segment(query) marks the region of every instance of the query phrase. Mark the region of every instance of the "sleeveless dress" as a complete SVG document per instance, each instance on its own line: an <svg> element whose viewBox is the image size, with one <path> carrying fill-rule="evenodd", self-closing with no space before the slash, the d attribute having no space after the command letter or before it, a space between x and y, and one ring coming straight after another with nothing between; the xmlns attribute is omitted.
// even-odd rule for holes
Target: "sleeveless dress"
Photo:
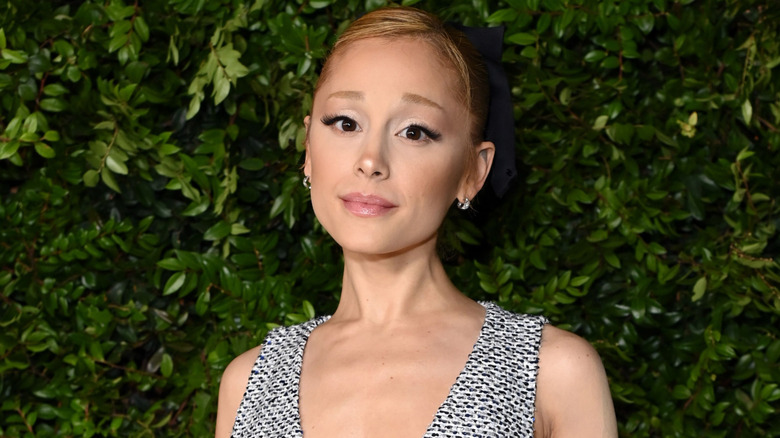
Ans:
<svg viewBox="0 0 780 438"><path fill-rule="evenodd" d="M447 397L435 414L423 438L498 437L533 437L538 355L543 325L548 322L544 317L516 314L505 310L492 303L482 302L487 312L480 333L463 369L453 384ZM233 426L232 438L260 438L303 437L298 406L298 390L304 349L309 335L318 325L328 320L330 316L323 316L298 325L278 328L268 333L252 371Z"/></svg>

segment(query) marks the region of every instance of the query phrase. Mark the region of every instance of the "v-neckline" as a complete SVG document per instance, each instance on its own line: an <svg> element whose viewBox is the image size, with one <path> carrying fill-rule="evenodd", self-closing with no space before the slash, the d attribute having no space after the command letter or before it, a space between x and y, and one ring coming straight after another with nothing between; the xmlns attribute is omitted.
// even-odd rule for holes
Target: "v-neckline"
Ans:
<svg viewBox="0 0 780 438"><path fill-rule="evenodd" d="M491 315L494 309L495 304L490 302L483 302L479 302L485 309L485 316L476 340L461 370L450 387L446 397L433 414L432 419L421 438L427 437L432 428L435 424L443 407L447 405L453 397L453 393L457 390L464 375L470 367L479 348L482 344L486 328L492 319ZM296 355L295 370L293 381L295 393L293 399L295 406L293 410L295 414L295 426L297 431L303 436L303 429L301 424L300 405L300 383L302 368L304 351L311 333L320 325L330 319L330 314L313 319L307 323Z"/></svg>

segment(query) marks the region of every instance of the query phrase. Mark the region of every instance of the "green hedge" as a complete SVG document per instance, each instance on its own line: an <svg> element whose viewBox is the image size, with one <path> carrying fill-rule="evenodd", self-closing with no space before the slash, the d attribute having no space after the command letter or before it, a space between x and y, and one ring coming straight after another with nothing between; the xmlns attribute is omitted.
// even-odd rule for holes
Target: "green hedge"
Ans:
<svg viewBox="0 0 780 438"><path fill-rule="evenodd" d="M340 287L340 251L315 220L301 183L303 123L318 68L334 37L356 14L384 5L385 1L273 0L47 1L6 0L0 10L0 436L206 436L212 434L219 376L231 357L257 344L270 327L333 311ZM521 178L501 203L484 195L473 217L454 211L442 230L447 266L456 284L473 298L493 300L512 311L541 313L592 342L606 363L622 436L780 436L777 407L780 396L780 270L777 264L780 187L780 10L773 0L507 0L455 0L417 3L447 19L473 25L506 25L504 61L513 89Z"/></svg>

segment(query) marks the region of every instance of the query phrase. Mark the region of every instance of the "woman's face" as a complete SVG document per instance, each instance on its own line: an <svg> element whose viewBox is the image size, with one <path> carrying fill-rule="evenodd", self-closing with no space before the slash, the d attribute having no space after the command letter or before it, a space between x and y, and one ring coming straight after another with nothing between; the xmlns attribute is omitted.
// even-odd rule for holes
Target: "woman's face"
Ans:
<svg viewBox="0 0 780 438"><path fill-rule="evenodd" d="M311 176L311 197L314 210L320 222L345 251L374 255L391 254L435 242L437 231L448 209L456 198L473 197L482 185L492 160L493 148L491 142L473 146L469 138L469 115L457 94L454 73L442 63L431 47L423 41L407 38L392 40L375 38L355 42L334 58L328 78L318 89L311 116L306 118L308 133L304 173ZM467 161L467 153L479 153L479 159Z"/></svg>

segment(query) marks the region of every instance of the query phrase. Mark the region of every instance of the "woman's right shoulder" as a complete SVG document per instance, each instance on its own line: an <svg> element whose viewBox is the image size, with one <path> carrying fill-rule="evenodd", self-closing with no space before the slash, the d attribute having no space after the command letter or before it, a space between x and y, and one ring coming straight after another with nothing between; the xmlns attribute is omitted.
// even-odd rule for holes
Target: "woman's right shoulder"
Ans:
<svg viewBox="0 0 780 438"><path fill-rule="evenodd" d="M216 438L226 438L230 436L237 412L243 398L249 379L251 371L260 353L262 346L257 346L239 355L230 362L223 373L220 384L216 426Z"/></svg>
<svg viewBox="0 0 780 438"><path fill-rule="evenodd" d="M246 351L233 359L228 365L223 373L220 389L226 383L230 384L239 382L244 390L249 379L249 375L261 351L262 345L260 345Z"/></svg>

